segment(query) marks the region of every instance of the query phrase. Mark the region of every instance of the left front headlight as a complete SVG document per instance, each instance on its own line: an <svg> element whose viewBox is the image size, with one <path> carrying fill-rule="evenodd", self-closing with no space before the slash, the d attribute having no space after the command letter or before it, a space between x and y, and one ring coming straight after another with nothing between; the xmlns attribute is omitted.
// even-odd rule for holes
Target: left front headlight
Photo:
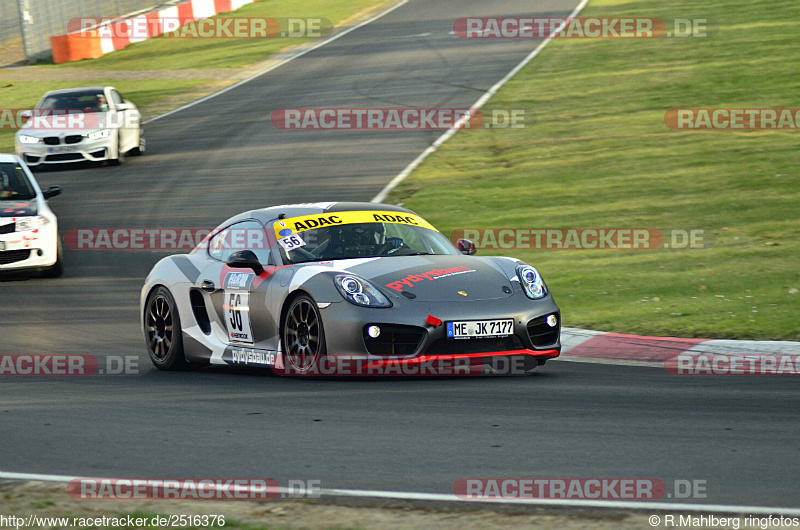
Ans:
<svg viewBox="0 0 800 530"><path fill-rule="evenodd" d="M351 275L337 275L334 279L334 283L339 291L346 300L356 305L367 307L392 307L391 301L376 288L371 284L365 280Z"/></svg>
<svg viewBox="0 0 800 530"><path fill-rule="evenodd" d="M42 216L38 216L34 217L31 217L20 219L16 221L15 231L19 232L37 229L47 224L48 220Z"/></svg>
<svg viewBox="0 0 800 530"><path fill-rule="evenodd" d="M533 300L540 299L547 295L547 289L540 275L536 269L528 265L519 265L516 270L522 287L526 295Z"/></svg>
<svg viewBox="0 0 800 530"><path fill-rule="evenodd" d="M40 142L40 138L22 134L17 137L17 138L20 144L36 144Z"/></svg>

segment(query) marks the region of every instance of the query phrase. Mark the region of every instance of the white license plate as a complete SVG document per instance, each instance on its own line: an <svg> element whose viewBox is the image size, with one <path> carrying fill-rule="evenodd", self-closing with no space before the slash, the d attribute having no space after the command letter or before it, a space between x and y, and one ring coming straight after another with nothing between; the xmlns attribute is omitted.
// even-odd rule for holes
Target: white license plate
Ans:
<svg viewBox="0 0 800 530"><path fill-rule="evenodd" d="M502 319L500 320L462 321L446 322L447 337L453 339L476 338L504 337L513 334L513 319Z"/></svg>
<svg viewBox="0 0 800 530"><path fill-rule="evenodd" d="M77 150L77 147L66 146L62 146L60 147L49 147L48 149L48 153L58 153L73 152Z"/></svg>

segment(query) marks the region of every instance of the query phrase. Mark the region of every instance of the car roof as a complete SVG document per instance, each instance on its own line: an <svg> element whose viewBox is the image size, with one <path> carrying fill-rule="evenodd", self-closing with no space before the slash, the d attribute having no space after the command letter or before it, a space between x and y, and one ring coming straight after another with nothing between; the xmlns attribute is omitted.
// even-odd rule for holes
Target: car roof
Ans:
<svg viewBox="0 0 800 530"><path fill-rule="evenodd" d="M47 93L48 95L59 94L78 93L82 92L97 91L103 92L107 87L103 86L88 86L84 87L78 87L52 90Z"/></svg>
<svg viewBox="0 0 800 530"><path fill-rule="evenodd" d="M400 206L365 202L322 202L318 203L302 203L273 206L242 213L229 221L235 221L254 218L264 223L277 219L280 214L284 214L286 218L317 214L350 211L392 211L406 213L414 213L409 210Z"/></svg>

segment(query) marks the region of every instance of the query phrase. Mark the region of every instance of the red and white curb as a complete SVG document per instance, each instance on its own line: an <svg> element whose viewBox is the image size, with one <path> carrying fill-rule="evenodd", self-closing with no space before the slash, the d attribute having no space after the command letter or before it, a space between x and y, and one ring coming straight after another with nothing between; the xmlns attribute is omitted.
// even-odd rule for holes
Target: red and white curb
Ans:
<svg viewBox="0 0 800 530"><path fill-rule="evenodd" d="M768 341L683 338L648 336L604 332L574 328L562 328L562 353L558 360L663 367L667 358L678 354L701 355L749 356L756 355L800 355L800 342L792 341Z"/></svg>

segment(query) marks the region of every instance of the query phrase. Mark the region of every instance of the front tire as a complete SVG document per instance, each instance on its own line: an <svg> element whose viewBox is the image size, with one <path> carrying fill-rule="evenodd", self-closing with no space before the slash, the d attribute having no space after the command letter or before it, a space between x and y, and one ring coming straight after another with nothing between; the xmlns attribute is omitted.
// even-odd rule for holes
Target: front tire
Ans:
<svg viewBox="0 0 800 530"><path fill-rule="evenodd" d="M168 289L162 286L153 290L148 297L145 305L144 320L144 330L149 356L154 365L160 370L184 370L189 368L190 364L185 357L183 346L180 319L174 298Z"/></svg>
<svg viewBox="0 0 800 530"><path fill-rule="evenodd" d="M286 375L311 375L326 354L326 346L322 321L317 304L308 295L301 295L292 301L287 311L282 334L285 356L285 365Z"/></svg>

